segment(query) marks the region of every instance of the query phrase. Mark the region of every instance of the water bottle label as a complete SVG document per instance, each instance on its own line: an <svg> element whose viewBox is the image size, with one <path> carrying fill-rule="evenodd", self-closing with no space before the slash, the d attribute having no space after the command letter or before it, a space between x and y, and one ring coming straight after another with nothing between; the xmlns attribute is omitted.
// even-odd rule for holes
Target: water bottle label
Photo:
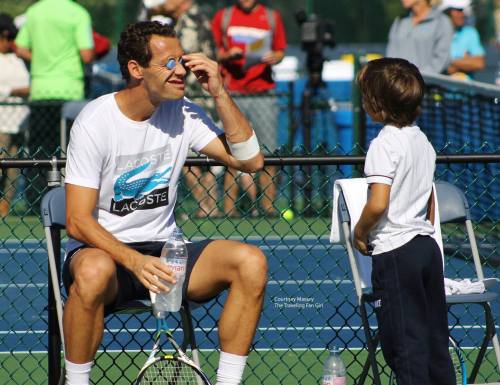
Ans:
<svg viewBox="0 0 500 385"><path fill-rule="evenodd" d="M186 260L184 259L174 259L172 260L168 260L168 265L176 275L184 275L186 272Z"/></svg>
<svg viewBox="0 0 500 385"><path fill-rule="evenodd" d="M323 379L323 385L346 385L346 378L345 376L341 377L328 376L324 376Z"/></svg>

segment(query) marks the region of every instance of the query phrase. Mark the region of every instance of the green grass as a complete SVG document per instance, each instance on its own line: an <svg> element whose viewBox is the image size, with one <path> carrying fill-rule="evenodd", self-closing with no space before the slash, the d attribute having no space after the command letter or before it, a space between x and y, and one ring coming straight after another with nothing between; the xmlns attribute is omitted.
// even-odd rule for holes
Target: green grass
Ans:
<svg viewBox="0 0 500 385"><path fill-rule="evenodd" d="M219 238L256 236L264 238L271 236L283 237L288 236L328 236L330 232L331 218L327 216L311 217L300 217L296 214L295 218L289 221L279 217L278 218L264 217L235 219L231 218L177 219L179 224L188 238L195 237L215 237ZM44 239L44 231L38 216L10 216L0 220L0 239L15 239L19 240L32 239ZM476 229L476 236L478 240L486 239L491 241L492 237L497 235L496 222L486 222L480 224ZM461 235L461 231L456 229L456 225L445 225L442 229L443 233L453 237Z"/></svg>
<svg viewBox="0 0 500 385"><path fill-rule="evenodd" d="M280 237L293 235L297 236L312 235L325 236L329 234L330 219L325 217L313 218L296 218L288 222L282 218L274 218L260 217L262 218L244 219L197 219L179 220L179 224L188 238L197 237L213 237L220 238L258 236L256 237L280 236ZM23 240L28 239L44 239L43 228L39 218L35 216L28 216L22 217L10 216L0 221L0 236L2 240L11 239Z"/></svg>
<svg viewBox="0 0 500 385"><path fill-rule="evenodd" d="M9 216L0 220L0 236L2 240L11 239L23 240L28 239L43 239L44 235L43 228L39 217L35 216L27 216L21 217L8 215Z"/></svg>
<svg viewBox="0 0 500 385"><path fill-rule="evenodd" d="M323 236L329 235L330 229L330 219L322 217L318 218L298 218L288 221L281 218L271 218L261 217L263 218L241 219L204 219L181 221L179 223L187 237L199 236L206 237L221 237L225 238L234 237L241 237L245 238L249 236L265 237L276 236L280 237L289 236L296 236L298 237L310 235Z"/></svg>
<svg viewBox="0 0 500 385"><path fill-rule="evenodd" d="M318 385L322 374L322 365L327 356L327 351L307 350L293 350L281 351L267 350L254 352L250 356L244 378L244 385ZM119 353L100 353L97 358L96 363L92 371L92 379L94 384L105 385L130 385L146 358L146 353L128 352ZM47 355L42 353L32 354L0 354L0 377L5 384L14 385L37 385L46 382ZM365 350L344 350L341 355L346 364L349 378L347 384L353 384L360 374L367 355ZM495 359L494 351L489 349L481 367L477 382L489 382L498 380L498 373L494 365ZM201 352L201 360L203 368L209 377L214 381L218 358L218 352ZM468 369L471 370L470 360L475 359L478 349L465 351L468 362ZM383 384L387 383L388 371L386 367L381 374ZM378 358L380 365L385 365L382 355L378 353ZM365 381L369 384L370 380Z"/></svg>

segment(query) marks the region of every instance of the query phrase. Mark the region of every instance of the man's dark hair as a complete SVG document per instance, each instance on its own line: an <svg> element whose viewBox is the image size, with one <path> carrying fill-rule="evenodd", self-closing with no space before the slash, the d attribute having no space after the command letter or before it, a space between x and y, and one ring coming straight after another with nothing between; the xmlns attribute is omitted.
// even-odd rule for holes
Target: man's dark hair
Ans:
<svg viewBox="0 0 500 385"><path fill-rule="evenodd" d="M404 59L396 58L383 58L370 61L359 73L357 79L363 98L363 103L365 110L376 115L385 124L392 124L398 127L402 127L407 126L413 123L421 112L420 106L425 92L425 83L418 69L415 65Z"/></svg>
<svg viewBox="0 0 500 385"><path fill-rule="evenodd" d="M121 33L118 45L118 51L117 58L123 78L128 82L130 79L130 74L128 70L128 62L135 59L142 67L148 67L152 56L149 44L152 35L157 35L167 37L176 37L173 27L156 21L144 21L128 25L126 29Z"/></svg>
<svg viewBox="0 0 500 385"><path fill-rule="evenodd" d="M14 40L16 36L18 31L11 16L5 13L0 13L0 35L4 36L5 37L9 40Z"/></svg>

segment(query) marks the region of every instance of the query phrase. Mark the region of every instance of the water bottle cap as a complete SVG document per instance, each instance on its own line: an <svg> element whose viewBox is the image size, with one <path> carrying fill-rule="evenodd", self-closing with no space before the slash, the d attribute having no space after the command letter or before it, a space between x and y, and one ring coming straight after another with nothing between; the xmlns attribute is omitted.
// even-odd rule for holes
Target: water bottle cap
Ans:
<svg viewBox="0 0 500 385"><path fill-rule="evenodd" d="M181 234L182 236L183 232L182 229L178 227L175 227L173 231L174 234Z"/></svg>
<svg viewBox="0 0 500 385"><path fill-rule="evenodd" d="M165 319L167 315L167 312L165 311L155 311L154 314L155 318L160 319Z"/></svg>

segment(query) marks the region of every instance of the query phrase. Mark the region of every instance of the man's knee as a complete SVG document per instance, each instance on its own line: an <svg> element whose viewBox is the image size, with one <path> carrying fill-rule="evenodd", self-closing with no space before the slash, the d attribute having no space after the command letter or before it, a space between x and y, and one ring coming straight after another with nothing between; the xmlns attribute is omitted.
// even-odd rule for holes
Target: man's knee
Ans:
<svg viewBox="0 0 500 385"><path fill-rule="evenodd" d="M238 278L247 286L248 286L257 293L264 290L267 283L268 269L267 259L261 250L256 246L245 244L240 247L238 251L239 255L238 261Z"/></svg>
<svg viewBox="0 0 500 385"><path fill-rule="evenodd" d="M74 277L74 281L70 288L70 295L77 295L85 305L91 306L100 303L108 302L107 299L112 293L115 286L116 274L116 266L113 260L109 257L93 256L87 256L78 262L73 271Z"/></svg>

